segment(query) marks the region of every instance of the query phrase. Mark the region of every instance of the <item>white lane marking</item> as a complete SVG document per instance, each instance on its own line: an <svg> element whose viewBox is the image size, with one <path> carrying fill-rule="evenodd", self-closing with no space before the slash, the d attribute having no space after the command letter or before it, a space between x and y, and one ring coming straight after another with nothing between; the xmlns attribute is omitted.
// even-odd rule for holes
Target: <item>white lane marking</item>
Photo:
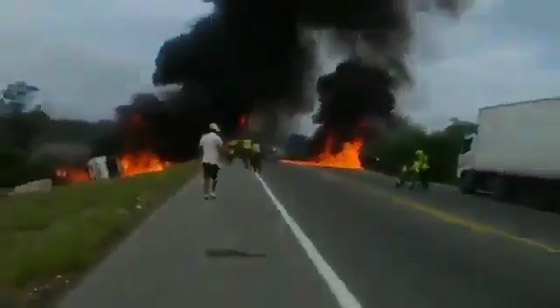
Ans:
<svg viewBox="0 0 560 308"><path fill-rule="evenodd" d="M333 294L342 308L361 308L362 306L355 297L348 289L345 284L337 275L320 254L311 241L304 233L292 217L288 213L285 208L272 192L264 180L256 173L256 178L260 181L264 189L283 218L299 242L318 271L327 284Z"/></svg>

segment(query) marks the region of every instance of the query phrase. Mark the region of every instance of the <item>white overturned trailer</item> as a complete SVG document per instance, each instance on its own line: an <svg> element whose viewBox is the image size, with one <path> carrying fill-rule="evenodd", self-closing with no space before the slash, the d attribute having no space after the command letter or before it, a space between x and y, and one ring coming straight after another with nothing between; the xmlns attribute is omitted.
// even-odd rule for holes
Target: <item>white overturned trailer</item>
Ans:
<svg viewBox="0 0 560 308"><path fill-rule="evenodd" d="M118 158L110 156L101 156L92 158L88 162L88 171L91 178L95 180L102 179L108 179L117 177L122 174L122 167Z"/></svg>
<svg viewBox="0 0 560 308"><path fill-rule="evenodd" d="M463 152L459 157L457 171L461 190L465 193L472 193L479 189L491 192L498 198L503 200L514 201L527 192L538 193L538 198L542 199L551 197L557 198L560 191L560 98L548 98L538 100L493 106L480 109L478 119L479 129L477 135L466 136Z"/></svg>

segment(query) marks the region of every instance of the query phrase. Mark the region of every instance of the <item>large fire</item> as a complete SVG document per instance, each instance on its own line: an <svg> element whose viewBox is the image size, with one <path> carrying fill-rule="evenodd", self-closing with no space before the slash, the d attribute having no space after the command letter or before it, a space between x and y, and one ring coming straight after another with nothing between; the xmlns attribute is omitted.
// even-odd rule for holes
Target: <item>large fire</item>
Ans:
<svg viewBox="0 0 560 308"><path fill-rule="evenodd" d="M172 164L169 162L164 161L158 156L150 152L142 152L138 153L131 153L123 155L119 160L119 163L121 167L121 177L130 177L147 173L160 172L169 168ZM56 176L60 179L73 183L77 183L91 181L92 179L87 169L82 169L76 168L67 167L63 168L56 169Z"/></svg>
<svg viewBox="0 0 560 308"><path fill-rule="evenodd" d="M143 153L130 154L126 154L121 157L120 162L122 169L122 177L129 177L147 173L160 172L165 170L171 166L171 163L163 161L156 155L152 153L148 152L141 152Z"/></svg>
<svg viewBox="0 0 560 308"><path fill-rule="evenodd" d="M330 137L326 141L324 151L317 157L309 161L304 161L282 160L285 163L305 166L324 167L347 169L363 170L362 164L360 160L360 155L362 151L364 143L362 139L357 139L344 143L341 151L337 153L333 153L334 138Z"/></svg>
<svg viewBox="0 0 560 308"><path fill-rule="evenodd" d="M72 168L61 168L56 170L56 175L58 178L66 180L73 183L87 182L91 180L90 176L87 170L86 169Z"/></svg>

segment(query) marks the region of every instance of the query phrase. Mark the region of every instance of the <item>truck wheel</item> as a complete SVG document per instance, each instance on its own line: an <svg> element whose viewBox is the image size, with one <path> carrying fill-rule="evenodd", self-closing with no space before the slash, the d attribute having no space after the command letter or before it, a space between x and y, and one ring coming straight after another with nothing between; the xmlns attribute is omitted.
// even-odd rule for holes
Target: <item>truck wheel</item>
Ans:
<svg viewBox="0 0 560 308"><path fill-rule="evenodd" d="M513 183L503 176L493 178L492 192L495 199L500 201L507 202L514 202L515 200L513 192Z"/></svg>
<svg viewBox="0 0 560 308"><path fill-rule="evenodd" d="M475 193L476 189L475 182L475 177L476 173L473 171L466 171L464 172L463 172L459 180L459 185L460 191L464 194L471 194Z"/></svg>

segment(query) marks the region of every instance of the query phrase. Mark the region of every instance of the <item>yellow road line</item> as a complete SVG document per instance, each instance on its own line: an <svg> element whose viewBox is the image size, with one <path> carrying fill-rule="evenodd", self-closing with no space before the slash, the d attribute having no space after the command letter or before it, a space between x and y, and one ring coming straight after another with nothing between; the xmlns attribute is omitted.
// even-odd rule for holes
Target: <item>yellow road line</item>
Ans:
<svg viewBox="0 0 560 308"><path fill-rule="evenodd" d="M491 225L484 224L463 218L459 216L436 209L427 205L404 198L382 191L373 189L372 187L360 181L348 178L341 179L331 174L324 173L324 178L341 182L349 183L356 188L358 187L363 189L368 193L378 197L389 198L393 203L406 206L434 217L439 219L447 223L463 226L475 232L489 234L530 246L552 253L560 253L560 250L550 246L531 239L520 237L499 229Z"/></svg>
<svg viewBox="0 0 560 308"><path fill-rule="evenodd" d="M410 200L394 196L390 197L394 203L404 205L433 216L450 224L454 224L466 227L475 232L491 234L499 237L518 242L544 250L551 253L559 253L559 250L545 244L529 239L516 236L502 230L496 228L490 225L483 224L465 219L455 215L444 212Z"/></svg>

